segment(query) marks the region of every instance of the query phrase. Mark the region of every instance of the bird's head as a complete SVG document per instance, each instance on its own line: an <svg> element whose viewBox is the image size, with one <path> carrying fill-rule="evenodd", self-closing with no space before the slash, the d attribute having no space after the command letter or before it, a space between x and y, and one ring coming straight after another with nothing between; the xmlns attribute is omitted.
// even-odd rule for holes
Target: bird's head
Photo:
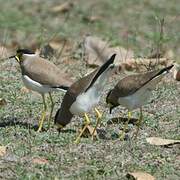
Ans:
<svg viewBox="0 0 180 180"><path fill-rule="evenodd" d="M67 109L64 105L63 107L59 108L57 112L56 113L54 120L54 123L59 133L63 130L61 129L64 129L67 124L69 124L73 116L74 115L70 113L68 107Z"/></svg>
<svg viewBox="0 0 180 180"><path fill-rule="evenodd" d="M106 103L109 109L109 113L111 114L113 109L119 105L115 103L114 103L112 98L111 97L112 90L110 90L107 95L106 98Z"/></svg>
<svg viewBox="0 0 180 180"><path fill-rule="evenodd" d="M16 55L10 56L9 59L14 58L16 59L18 63L22 63L25 57L23 56L28 55L34 55L36 54L32 51L27 49L19 49L16 51Z"/></svg>

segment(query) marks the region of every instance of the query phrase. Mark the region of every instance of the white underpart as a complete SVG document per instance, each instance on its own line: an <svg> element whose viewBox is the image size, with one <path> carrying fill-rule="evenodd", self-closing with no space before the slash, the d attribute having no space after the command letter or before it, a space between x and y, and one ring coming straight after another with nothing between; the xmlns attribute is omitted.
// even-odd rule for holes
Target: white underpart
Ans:
<svg viewBox="0 0 180 180"><path fill-rule="evenodd" d="M131 111L131 110L139 108L144 105L148 103L148 101L150 98L152 94L152 90L155 89L156 85L162 78L167 72L164 73L158 76L152 80L147 84L141 88L133 94L129 96L124 97L120 97L118 100L118 103L123 106L127 108L127 109Z"/></svg>
<svg viewBox="0 0 180 180"><path fill-rule="evenodd" d="M23 75L22 78L24 85L29 89L40 93L41 94L42 94L55 91L60 90L66 92L66 91L59 88L51 88L51 87L47 85L43 85L33 80L29 77L27 75Z"/></svg>
<svg viewBox="0 0 180 180"><path fill-rule="evenodd" d="M103 72L93 85L93 86L90 87L87 92L83 93L78 96L77 96L76 100L71 106L70 110L72 114L80 115L86 112L92 111L90 110L97 105L100 99L100 97L102 93L103 88L107 81L111 70L111 65L107 70Z"/></svg>

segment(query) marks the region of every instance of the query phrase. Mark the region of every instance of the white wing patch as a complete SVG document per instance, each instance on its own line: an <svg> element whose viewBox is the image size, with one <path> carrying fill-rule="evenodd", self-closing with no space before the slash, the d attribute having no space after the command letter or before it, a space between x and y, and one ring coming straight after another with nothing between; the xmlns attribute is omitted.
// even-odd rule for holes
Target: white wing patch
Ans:
<svg viewBox="0 0 180 180"><path fill-rule="evenodd" d="M76 114L77 115L87 112L91 111L91 109L97 105L100 99L102 92L110 74L111 66L103 72L98 78L94 84L88 90L88 91L77 96L76 100L71 106L70 110L72 114Z"/></svg>

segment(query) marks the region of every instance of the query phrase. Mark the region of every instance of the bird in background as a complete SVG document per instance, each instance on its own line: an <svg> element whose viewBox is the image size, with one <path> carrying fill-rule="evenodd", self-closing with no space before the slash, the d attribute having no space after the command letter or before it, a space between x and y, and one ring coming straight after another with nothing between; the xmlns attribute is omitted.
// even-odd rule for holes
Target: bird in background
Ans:
<svg viewBox="0 0 180 180"><path fill-rule="evenodd" d="M131 111L135 109L140 108L140 114L137 126L137 130L135 134L135 138L137 137L141 123L142 123L143 116L142 111L142 106L148 103L148 101L152 95L152 90L154 90L156 86L161 80L170 70L173 66L174 65L170 65L170 66L164 68L160 70L156 70L148 72L141 74L131 75L124 78L119 81L114 88L109 91L106 98L106 102L109 106L110 110L110 114L114 108L120 105L127 108L128 110L128 119L124 127L122 134L120 134L120 139L123 140L125 135L125 132L128 126L128 124L131 118Z"/></svg>
<svg viewBox="0 0 180 180"><path fill-rule="evenodd" d="M88 116L88 112L89 112L99 103L101 95L102 95L104 87L107 83L108 79L112 72L114 68L114 61L116 54L113 54L103 65L95 70L91 73L84 77L83 77L71 85L67 91L64 97L60 108L57 112L55 118L55 123L57 126L59 130L60 130L66 126L71 120L73 116L73 115L77 115L84 116L85 120L85 124L82 130L75 140L75 144L79 142L81 137L84 132L90 125L90 120ZM92 137L94 137L94 134L96 130L98 124L102 116L100 112L95 108L95 111L97 115L97 121L94 129L92 133Z"/></svg>
<svg viewBox="0 0 180 180"><path fill-rule="evenodd" d="M41 117L39 121L39 126L37 131L40 132L42 129L44 120L46 116L47 106L45 98L45 94L48 92L51 103L51 107L50 114L48 118L48 129L50 126L50 121L52 117L53 109L55 104L52 97L51 93L54 91L61 91L66 92L69 87L72 83L72 81L69 75L63 72L54 64L49 61L46 60L30 50L26 49L18 49L16 53L16 55L10 56L9 59L14 58L16 59L20 66L22 75L22 80L25 86L29 89L37 92L42 95L43 104L43 108Z"/></svg>

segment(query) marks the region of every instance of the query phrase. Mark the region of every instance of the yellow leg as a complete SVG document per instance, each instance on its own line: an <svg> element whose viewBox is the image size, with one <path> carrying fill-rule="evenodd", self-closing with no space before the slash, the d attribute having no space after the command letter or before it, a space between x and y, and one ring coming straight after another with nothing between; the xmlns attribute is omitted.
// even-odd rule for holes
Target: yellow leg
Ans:
<svg viewBox="0 0 180 180"><path fill-rule="evenodd" d="M74 142L74 143L78 144L82 135L86 129L89 125L90 124L90 120L87 114L85 113L84 112L85 120L85 125L80 133Z"/></svg>
<svg viewBox="0 0 180 180"><path fill-rule="evenodd" d="M52 115L55 103L54 104L53 99L51 93L49 91L49 95L51 103L51 107L50 114L48 118L48 130L50 128L51 118L52 120Z"/></svg>
<svg viewBox="0 0 180 180"><path fill-rule="evenodd" d="M95 110L95 111L97 115L97 119L96 124L93 130L92 135L92 139L94 139L94 134L101 120L102 116L102 115L96 107Z"/></svg>
<svg viewBox="0 0 180 180"><path fill-rule="evenodd" d="M130 111L128 111L128 120L126 122L125 126L124 126L122 134L121 133L119 138L121 139L119 140L124 140L126 130L128 127L129 122L131 118L131 116L132 116Z"/></svg>
<svg viewBox="0 0 180 180"><path fill-rule="evenodd" d="M45 101L45 97L43 93L42 95L43 103L44 109L43 109L41 117L39 121L39 127L37 131L38 132L40 132L42 128L43 124L46 114L47 106Z"/></svg>
<svg viewBox="0 0 180 180"><path fill-rule="evenodd" d="M141 107L140 109L140 114L137 126L137 128L134 138L135 136L135 140L136 139L139 132L140 127L142 123L143 118L142 109Z"/></svg>

